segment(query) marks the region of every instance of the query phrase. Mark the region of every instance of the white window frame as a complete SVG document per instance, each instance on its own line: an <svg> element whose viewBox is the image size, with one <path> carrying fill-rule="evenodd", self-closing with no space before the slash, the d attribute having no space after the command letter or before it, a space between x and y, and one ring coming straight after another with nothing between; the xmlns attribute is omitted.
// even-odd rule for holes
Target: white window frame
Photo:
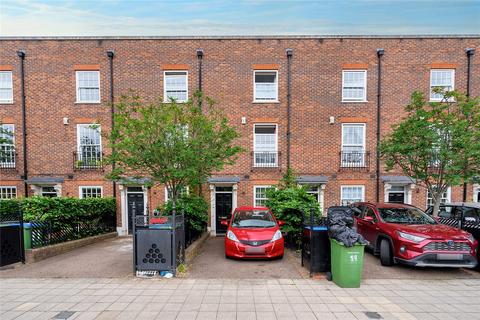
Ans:
<svg viewBox="0 0 480 320"><path fill-rule="evenodd" d="M480 185L476 184L474 184L473 187L473 202L479 202L480 204Z"/></svg>
<svg viewBox="0 0 480 320"><path fill-rule="evenodd" d="M9 137L7 135L6 139L10 139L12 143L0 143L0 147L6 147L10 146L13 153L11 158L13 158L13 161L6 162L0 162L0 167L4 166L8 168L15 168L16 158L15 137L15 125L13 124L0 124L0 136L3 136L5 139L5 134L1 133L2 130L7 130L11 132L13 136Z"/></svg>
<svg viewBox="0 0 480 320"><path fill-rule="evenodd" d="M344 205L344 188L361 188L362 192L362 199L358 202L364 202L365 200L365 185L341 185L340 188L340 205Z"/></svg>
<svg viewBox="0 0 480 320"><path fill-rule="evenodd" d="M101 102L101 85L100 80L101 82L100 75L100 71L96 70L77 70L75 71L76 81L76 102L74 103L81 104L97 104ZM96 73L98 77L98 100L80 100L79 89L80 89L79 84L79 74L82 73Z"/></svg>
<svg viewBox="0 0 480 320"><path fill-rule="evenodd" d="M404 198L404 202L402 203L406 203L408 202L407 195L407 185L393 184L392 184L386 193L386 197L385 202L387 203L391 203L387 200L389 200L389 197L390 193L403 193ZM391 189L395 187L402 187L403 189L403 191L393 190Z"/></svg>
<svg viewBox="0 0 480 320"><path fill-rule="evenodd" d="M103 186L92 186L88 185L90 186L79 186L79 197L80 199L84 199L85 197L83 195L83 190L86 189L90 188L91 189L100 189L100 198L103 198Z"/></svg>
<svg viewBox="0 0 480 320"><path fill-rule="evenodd" d="M0 104L13 104L13 73L14 72L6 70L8 71L0 71L0 74L10 74L10 87L0 88L0 90L10 90L11 99L4 100L0 100Z"/></svg>
<svg viewBox="0 0 480 320"><path fill-rule="evenodd" d="M12 199L16 199L18 196L17 191L17 187L15 186L0 186L0 201L5 200ZM4 197L2 196L7 196L5 195L14 195L11 197ZM5 191L10 188L9 192ZM13 190L14 192L14 193L12 192Z"/></svg>
<svg viewBox="0 0 480 320"><path fill-rule="evenodd" d="M253 103L279 103L278 90L278 79L279 75L278 70L254 70L253 73L253 94L254 92L253 99ZM275 99L269 100L261 100L263 99L258 100L256 96L256 85L255 76L257 72L265 72L274 73L276 74L275 79L275 91L276 95Z"/></svg>
<svg viewBox="0 0 480 320"><path fill-rule="evenodd" d="M167 73L185 73L186 81L186 99L184 100L176 100L177 103L184 103L188 101L189 97L189 74L188 70L165 70L163 74L163 88L164 88L163 92L164 92L163 96L163 100L165 103L169 102L169 99L167 95L167 91L166 80Z"/></svg>
<svg viewBox="0 0 480 320"><path fill-rule="evenodd" d="M98 129L99 136L100 156L100 162L103 158L102 154L103 152L102 138L101 131L101 125L99 124L77 124L77 160L82 161L84 161L80 143L81 141L80 132L81 132L80 128L85 127L92 129L93 129L92 126L96 126L97 131Z"/></svg>
<svg viewBox="0 0 480 320"><path fill-rule="evenodd" d="M342 154L341 161L341 167L352 167L353 164L356 167L364 167L366 164L366 123L342 123L341 138L341 150ZM345 127L349 126L362 127L363 129L363 144L361 145L355 145L353 144L349 145L345 145L344 142L344 133ZM361 162L356 162L344 161L344 153L347 153L344 151L344 147L359 147L361 146L362 148L362 157Z"/></svg>
<svg viewBox="0 0 480 320"><path fill-rule="evenodd" d="M253 206L255 207L266 206L264 205L257 205L257 200L268 200L268 198L257 198L256 195L256 190L259 188L265 188L266 190L270 188L275 188L274 186L270 185L257 185L253 186Z"/></svg>
<svg viewBox="0 0 480 320"><path fill-rule="evenodd" d="M446 191L446 193L447 197L445 198L443 197L440 199L441 203L450 203L451 201L451 187L449 186ZM433 206L433 198L431 197L430 196L428 189L426 191L426 208ZM441 202L444 198L445 202Z"/></svg>
<svg viewBox="0 0 480 320"><path fill-rule="evenodd" d="M254 162L254 167L278 167L278 136L279 138L278 132L278 128L279 130L278 124L274 123L255 123L253 126L253 142ZM275 149L271 152L275 153L275 157L276 157L274 166L268 166L256 163L256 159L255 154L257 152L265 152L263 151L257 151L256 148L256 135L255 130L256 126L275 126Z"/></svg>
<svg viewBox="0 0 480 320"><path fill-rule="evenodd" d="M352 69L354 70L344 69L346 70L342 70L342 102L367 102L367 70L365 69ZM364 75L364 89L362 98L346 98L345 95L345 73L352 73L350 72L359 73L363 73Z"/></svg>
<svg viewBox="0 0 480 320"><path fill-rule="evenodd" d="M44 186L40 186L40 195L43 196L44 196L44 193L43 188L54 188L55 195L57 195L54 197L60 197L60 193L58 189L55 186L51 185L42 185ZM47 192L47 194L53 194L53 192Z"/></svg>
<svg viewBox="0 0 480 320"><path fill-rule="evenodd" d="M317 197L321 212L323 212L324 202L324 194L325 184L307 183L303 183L298 185L306 188L306 190L307 194L318 195ZM311 188L316 188L316 192L308 189L313 189Z"/></svg>
<svg viewBox="0 0 480 320"><path fill-rule="evenodd" d="M165 203L169 201L170 199L169 195L169 191L166 185L164 189L165 199ZM189 186L186 186L185 189L184 193L185 195L189 195L190 189L189 191ZM182 193L181 191L180 194Z"/></svg>
<svg viewBox="0 0 480 320"><path fill-rule="evenodd" d="M429 89L430 91L429 95L431 103L432 102L439 102L443 100L443 98L437 98L433 96L432 88L436 87L440 87L438 86L433 86L432 83L432 77L433 73L438 72L450 72L452 81L451 85L451 89L448 91L453 91L455 88L455 69L430 69L430 85ZM449 101L453 101L453 98L450 98Z"/></svg>

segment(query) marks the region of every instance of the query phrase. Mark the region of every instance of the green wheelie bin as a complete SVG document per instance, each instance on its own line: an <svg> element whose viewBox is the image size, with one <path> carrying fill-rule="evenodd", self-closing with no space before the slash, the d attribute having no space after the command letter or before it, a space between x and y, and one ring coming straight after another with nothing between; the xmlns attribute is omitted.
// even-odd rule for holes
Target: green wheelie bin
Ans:
<svg viewBox="0 0 480 320"><path fill-rule="evenodd" d="M331 267L332 279L339 287L346 288L356 288L360 287L361 278L363 270L364 250L365 245L360 244L356 244L352 247L346 247L341 243L334 239L330 239L331 249Z"/></svg>

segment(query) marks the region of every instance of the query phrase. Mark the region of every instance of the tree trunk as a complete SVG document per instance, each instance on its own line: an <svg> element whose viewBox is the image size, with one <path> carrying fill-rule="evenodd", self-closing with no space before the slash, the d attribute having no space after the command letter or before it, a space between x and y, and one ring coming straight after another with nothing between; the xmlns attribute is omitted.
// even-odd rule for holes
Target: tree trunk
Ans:
<svg viewBox="0 0 480 320"><path fill-rule="evenodd" d="M434 189L437 189L433 192L431 192L432 196L433 204L433 209L432 213L435 218L436 216L437 218L439 209L441 202L441 197L444 191L437 188Z"/></svg>

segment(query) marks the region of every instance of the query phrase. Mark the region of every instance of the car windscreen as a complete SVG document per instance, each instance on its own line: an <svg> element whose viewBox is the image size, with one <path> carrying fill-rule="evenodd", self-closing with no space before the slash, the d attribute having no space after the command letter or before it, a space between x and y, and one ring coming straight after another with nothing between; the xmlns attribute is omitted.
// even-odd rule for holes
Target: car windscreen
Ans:
<svg viewBox="0 0 480 320"><path fill-rule="evenodd" d="M430 217L426 214L420 210L415 208L380 208L378 211L382 220L387 223L412 224L436 224L435 220Z"/></svg>
<svg viewBox="0 0 480 320"><path fill-rule="evenodd" d="M232 227L239 228L262 228L275 227L276 223L272 215L269 211L259 210L254 210L250 211L240 211L235 213L232 224Z"/></svg>

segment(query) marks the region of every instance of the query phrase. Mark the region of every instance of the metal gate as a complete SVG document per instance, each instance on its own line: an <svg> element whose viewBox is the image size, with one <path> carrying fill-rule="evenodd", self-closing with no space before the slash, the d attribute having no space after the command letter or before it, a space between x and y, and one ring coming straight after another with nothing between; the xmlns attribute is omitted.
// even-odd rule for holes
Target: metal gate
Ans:
<svg viewBox="0 0 480 320"><path fill-rule="evenodd" d="M21 211L17 211L10 214L6 214L2 213L0 216L0 267L19 262L25 263L24 236L23 219L23 215Z"/></svg>

